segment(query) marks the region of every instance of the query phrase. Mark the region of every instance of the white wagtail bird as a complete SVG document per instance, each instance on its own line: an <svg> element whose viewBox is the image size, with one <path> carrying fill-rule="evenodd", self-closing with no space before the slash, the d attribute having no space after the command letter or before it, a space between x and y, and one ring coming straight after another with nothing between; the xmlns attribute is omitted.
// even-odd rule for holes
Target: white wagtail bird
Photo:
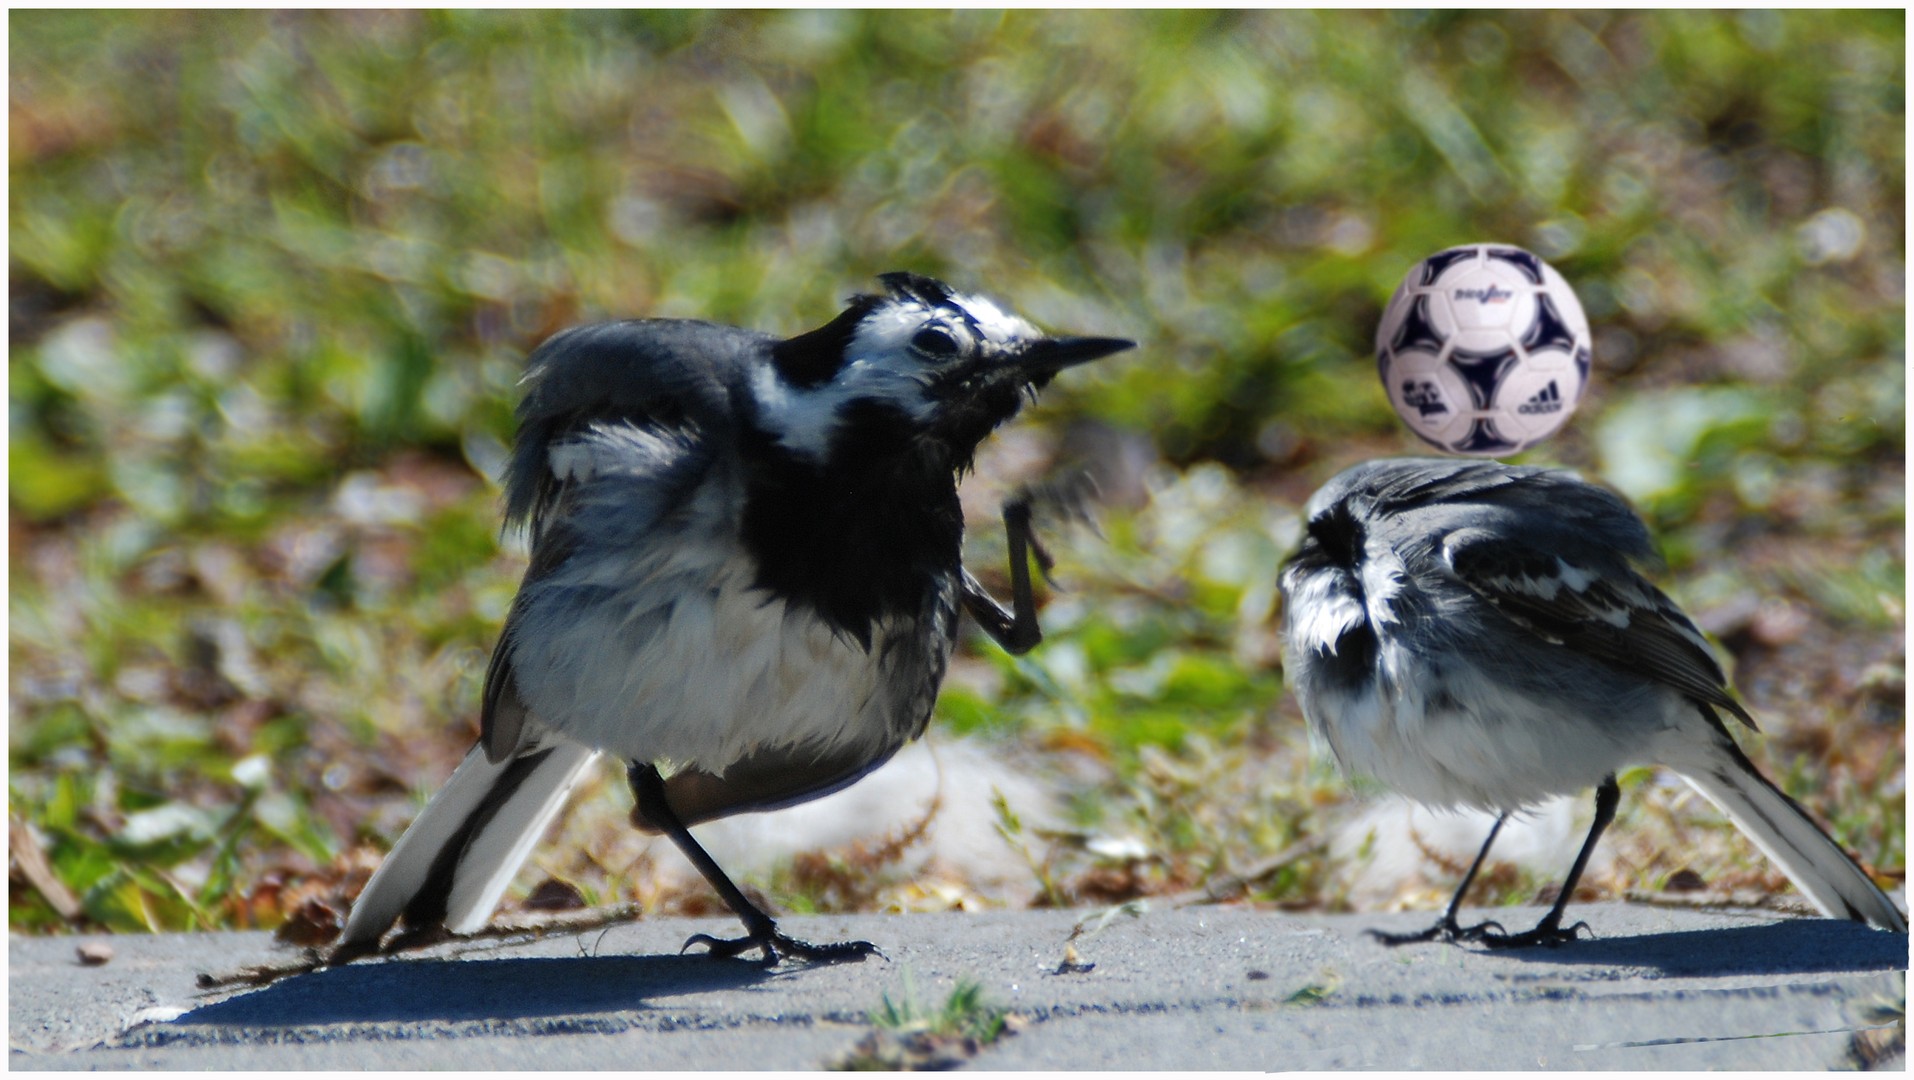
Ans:
<svg viewBox="0 0 1914 1080"><path fill-rule="evenodd" d="M848 787L925 730L952 649L960 608L1006 649L1022 653L1040 640L1028 560L1050 561L1031 531L1028 499L1005 504L1013 598L1008 611L962 566L958 481L982 441L1063 369L1134 347L1114 337L1050 337L993 302L902 271L882 275L886 296L858 296L826 326L789 338L699 321L656 319L586 325L554 335L529 357L514 451L505 477L506 521L530 524L531 559L485 675L479 742L385 858L354 905L334 957L373 952L396 921L411 941L478 929L583 772L603 753L627 764L636 826L672 839L746 926L741 939L691 938L714 953L837 962L876 951L866 942L813 945L784 936L699 846L687 827L739 812L777 809Z"/></svg>
<svg viewBox="0 0 1914 1080"><path fill-rule="evenodd" d="M1633 567L1653 558L1646 527L1618 496L1560 470L1452 460L1408 459L1367 462L1342 472L1308 500L1305 537L1282 571L1286 676L1312 729L1343 768L1433 807L1474 807L1500 815L1441 920L1422 934L1374 935L1390 944L1441 939L1503 947L1570 942L1583 924L1562 928L1563 911L1619 800L1616 771L1633 763L1666 765L1714 803L1825 913L1906 932L1903 914L1796 802L1766 780L1738 747L1720 713L1755 727L1749 713L1731 697L1710 646L1686 615ZM1551 908L1535 929L1511 935L1493 921L1466 928L1457 923L1457 909L1504 821L1523 807L1595 786L1595 821Z"/></svg>

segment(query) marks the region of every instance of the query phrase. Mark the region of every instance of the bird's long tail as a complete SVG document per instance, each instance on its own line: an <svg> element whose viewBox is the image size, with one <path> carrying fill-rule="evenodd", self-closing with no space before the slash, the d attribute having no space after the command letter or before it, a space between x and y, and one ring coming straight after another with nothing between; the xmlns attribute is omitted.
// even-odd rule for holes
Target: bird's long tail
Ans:
<svg viewBox="0 0 1914 1080"><path fill-rule="evenodd" d="M1807 814L1800 805L1765 778L1730 739L1723 734L1703 761L1681 763L1675 767L1685 780L1722 811L1828 916L1870 922L1897 932L1907 933L1906 919L1893 902Z"/></svg>
<svg viewBox="0 0 1914 1080"><path fill-rule="evenodd" d="M509 883L598 752L576 743L530 744L500 764L488 762L482 746L475 747L393 847L354 904L338 947L343 952L362 952L402 917L410 931L440 926L455 933L468 933L485 924Z"/></svg>

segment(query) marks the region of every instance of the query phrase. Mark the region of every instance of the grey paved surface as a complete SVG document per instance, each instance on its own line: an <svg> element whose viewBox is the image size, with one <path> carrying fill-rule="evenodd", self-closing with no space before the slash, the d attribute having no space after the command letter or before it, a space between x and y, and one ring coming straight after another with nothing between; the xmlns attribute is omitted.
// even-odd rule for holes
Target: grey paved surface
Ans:
<svg viewBox="0 0 1914 1080"><path fill-rule="evenodd" d="M1118 918L1074 946L1091 971L1058 975L1066 937L1085 912L788 918L786 931L818 941L860 937L877 942L890 959L827 968L778 968L676 955L687 934L735 930L727 919L651 919L594 934L524 943L446 946L407 960L366 962L291 978L262 989L201 996L194 975L280 959L264 933L108 938L116 956L101 968L77 964L74 938L9 941L11 1069L597 1069L816 1069L853 1044L882 995L940 1004L958 979L972 979L1023 1018L1020 1031L983 1050L971 1067L991 1069L1148 1069L1319 1070L1352 1068L1823 1069L1841 1065L1868 1003L1904 1001L1908 938L1846 923L1676 911L1624 905L1585 905L1572 909L1601 935L1566 948L1493 954L1436 944L1388 950L1360 934L1366 926L1419 929L1429 914L1304 917L1226 907L1160 909ZM1495 913L1509 926L1526 929L1540 909Z"/></svg>

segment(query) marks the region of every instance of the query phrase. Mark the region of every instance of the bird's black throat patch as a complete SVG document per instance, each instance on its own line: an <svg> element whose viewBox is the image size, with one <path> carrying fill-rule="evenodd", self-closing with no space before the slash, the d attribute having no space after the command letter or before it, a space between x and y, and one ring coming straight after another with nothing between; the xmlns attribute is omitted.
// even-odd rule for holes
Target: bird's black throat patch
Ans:
<svg viewBox="0 0 1914 1080"><path fill-rule="evenodd" d="M747 454L747 486L742 538L758 567L758 586L787 601L810 608L836 630L870 649L873 625L885 615L918 616L940 579L959 573L963 525L952 464L930 444L900 454L894 446L872 447L864 454L856 444L838 444L828 467L787 453L764 436ZM886 441L882 433L870 431L875 440ZM851 429L870 432L866 424Z"/></svg>

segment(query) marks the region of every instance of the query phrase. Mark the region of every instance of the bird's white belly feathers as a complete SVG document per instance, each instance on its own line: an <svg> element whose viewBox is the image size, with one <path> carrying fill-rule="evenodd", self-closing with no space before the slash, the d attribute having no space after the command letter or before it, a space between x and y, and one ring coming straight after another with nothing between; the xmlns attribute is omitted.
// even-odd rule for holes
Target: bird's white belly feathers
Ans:
<svg viewBox="0 0 1914 1080"><path fill-rule="evenodd" d="M1627 765L1653 759L1642 735L1681 723L1686 715L1677 696L1654 688L1578 717L1563 713L1564 699L1544 703L1469 664L1418 656L1384 634L1380 645L1376 677L1352 689L1321 687L1304 704L1309 721L1348 774L1369 777L1417 801L1436 807L1468 806L1498 812L1534 805L1552 796L1580 792Z"/></svg>
<svg viewBox="0 0 1914 1080"><path fill-rule="evenodd" d="M882 620L873 625L870 651L848 635L840 636L814 614L754 588L748 558L701 559L715 544L654 545L644 557L568 567L533 588L513 658L519 693L537 719L568 737L633 762L661 760L721 774L725 766L763 746L811 746L823 751L850 736L893 727L882 659L896 627Z"/></svg>

